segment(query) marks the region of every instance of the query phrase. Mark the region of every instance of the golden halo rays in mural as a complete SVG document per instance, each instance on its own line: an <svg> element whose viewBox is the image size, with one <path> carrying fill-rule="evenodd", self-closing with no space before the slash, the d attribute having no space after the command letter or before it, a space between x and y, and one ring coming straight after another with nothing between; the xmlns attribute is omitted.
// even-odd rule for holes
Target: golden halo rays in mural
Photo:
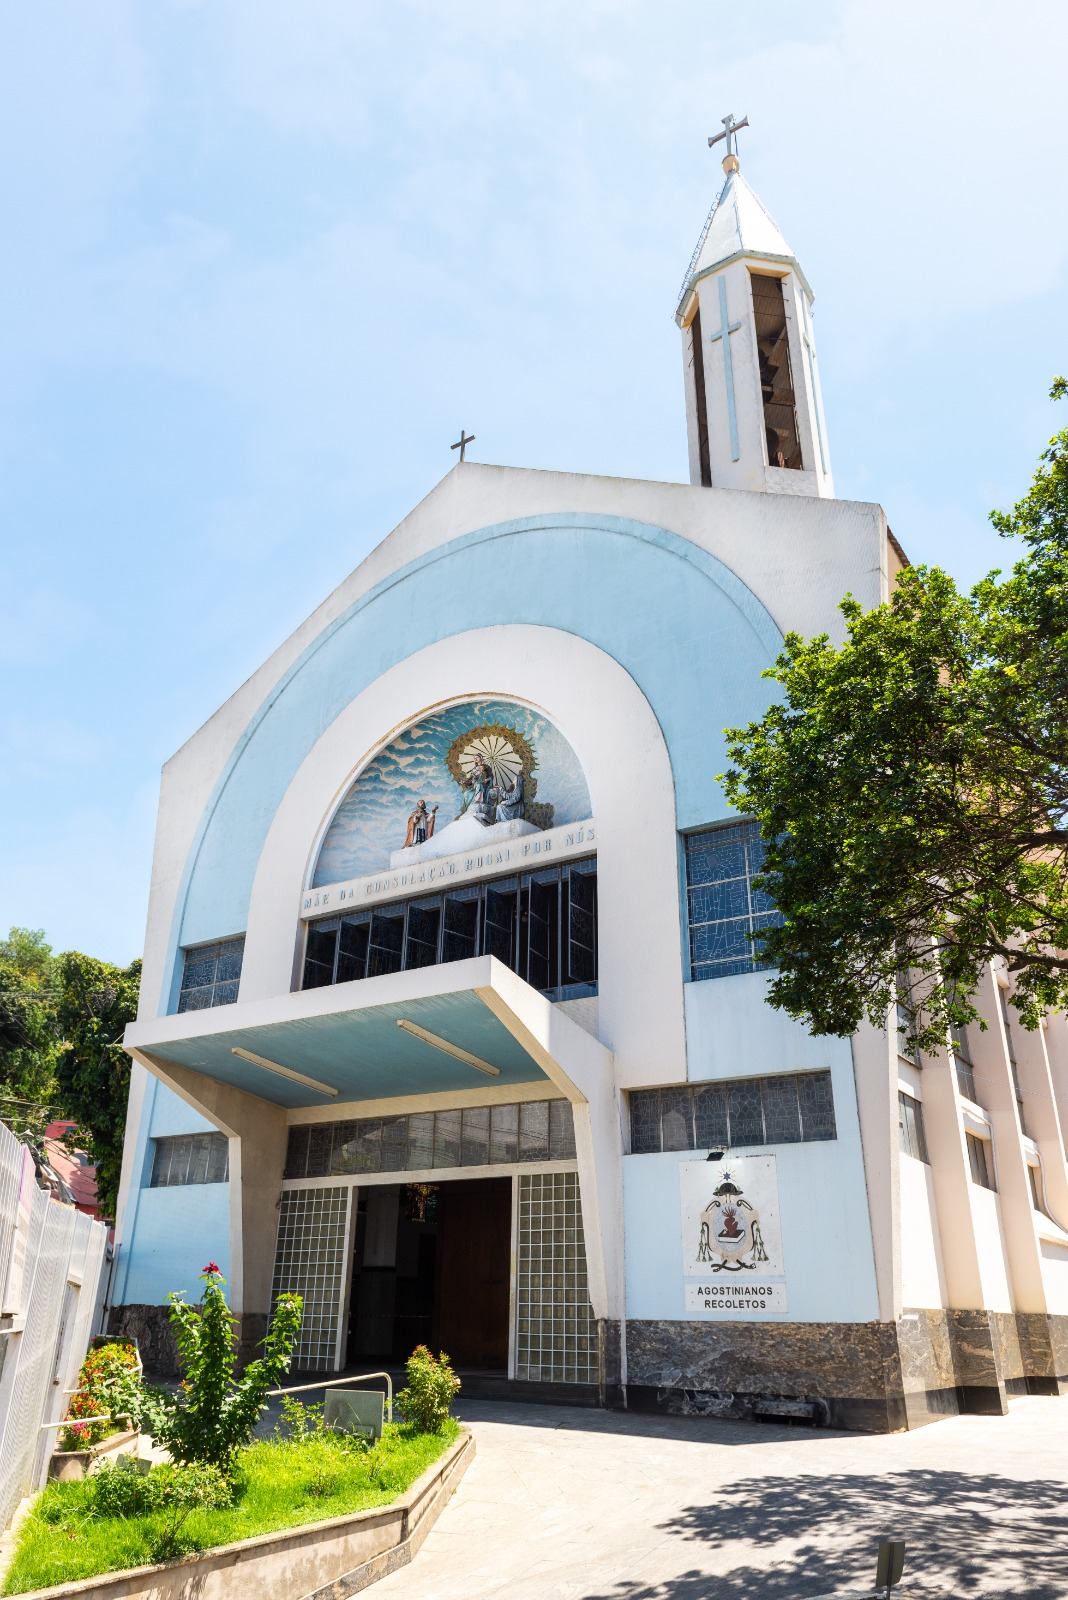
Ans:
<svg viewBox="0 0 1068 1600"><path fill-rule="evenodd" d="M509 789L517 776L521 773L531 793L530 782L537 760L532 745L517 729L500 724L490 724L468 729L454 741L446 755L446 765L462 789L481 758L490 768L496 785Z"/></svg>

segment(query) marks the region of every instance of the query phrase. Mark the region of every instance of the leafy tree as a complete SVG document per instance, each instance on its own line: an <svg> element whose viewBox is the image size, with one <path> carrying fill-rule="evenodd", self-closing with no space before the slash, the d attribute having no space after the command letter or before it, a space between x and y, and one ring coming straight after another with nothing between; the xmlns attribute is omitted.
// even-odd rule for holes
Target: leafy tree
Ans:
<svg viewBox="0 0 1068 1600"><path fill-rule="evenodd" d="M0 1116L18 1131L42 1132L55 1094L54 1066L58 1043L55 1024L56 960L42 930L14 927L0 945Z"/></svg>
<svg viewBox="0 0 1068 1600"><path fill-rule="evenodd" d="M136 1017L141 967L139 959L123 969L77 952L69 952L58 957L59 996L56 1018L61 1044L56 1064L57 1090L66 1115L78 1123L77 1141L96 1165L99 1204L105 1215L114 1215L121 1166L131 1063L120 1046L125 1026Z"/></svg>
<svg viewBox="0 0 1068 1600"><path fill-rule="evenodd" d="M303 1312L300 1295L280 1294L263 1345L263 1356L249 1364L239 1378L235 1376L234 1319L228 1306L218 1266L211 1261L199 1276L204 1288L202 1305L190 1306L180 1294L172 1294L170 1318L184 1375L180 1392L161 1397L161 1410L152 1432L178 1462L207 1462L230 1472L239 1450L249 1444L269 1393L288 1370Z"/></svg>
<svg viewBox="0 0 1068 1600"><path fill-rule="evenodd" d="M948 1027L977 1017L969 999L987 962L1000 956L1014 978L1013 1001L1026 1028L1036 1028L1042 1011L1068 1004L1068 428L1051 439L1028 493L1010 512L990 516L1001 535L1021 539L1027 551L1006 576L994 571L965 594L938 568L905 569L889 602L866 612L849 596L841 603L848 634L842 646L790 634L769 676L783 692L761 721L729 732L728 796L735 806L758 819L769 848L760 884L776 899L784 923L767 934L764 951L775 966L769 999L820 1034L848 1035L864 1017L883 1027L901 971L911 970L918 1011L914 1042L929 1051L944 1045ZM1050 397L1061 399L1068 385L1058 378Z"/></svg>

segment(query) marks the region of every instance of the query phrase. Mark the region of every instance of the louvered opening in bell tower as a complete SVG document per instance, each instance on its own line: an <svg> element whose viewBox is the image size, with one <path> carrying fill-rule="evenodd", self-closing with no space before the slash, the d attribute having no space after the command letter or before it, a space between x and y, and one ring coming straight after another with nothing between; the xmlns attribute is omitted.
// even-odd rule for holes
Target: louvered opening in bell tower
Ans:
<svg viewBox="0 0 1068 1600"><path fill-rule="evenodd" d="M710 487L712 482L710 456L700 308L695 311L689 327L691 344L691 358L694 380L698 442L698 454L701 486Z"/></svg>
<svg viewBox="0 0 1068 1600"><path fill-rule="evenodd" d="M782 279L776 276L750 273L768 464L772 467L802 470L804 466L799 438L794 387L789 348L788 329Z"/></svg>

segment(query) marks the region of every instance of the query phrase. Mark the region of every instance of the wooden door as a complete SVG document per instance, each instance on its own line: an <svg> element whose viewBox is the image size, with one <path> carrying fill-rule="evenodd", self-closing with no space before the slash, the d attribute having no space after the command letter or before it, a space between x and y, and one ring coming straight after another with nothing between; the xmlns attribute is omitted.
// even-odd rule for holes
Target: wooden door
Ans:
<svg viewBox="0 0 1068 1600"><path fill-rule="evenodd" d="M438 1193L438 1230L435 1269L434 1350L446 1352L455 1367L502 1371L507 1369L510 1262L511 1252L511 1178L443 1182Z"/></svg>

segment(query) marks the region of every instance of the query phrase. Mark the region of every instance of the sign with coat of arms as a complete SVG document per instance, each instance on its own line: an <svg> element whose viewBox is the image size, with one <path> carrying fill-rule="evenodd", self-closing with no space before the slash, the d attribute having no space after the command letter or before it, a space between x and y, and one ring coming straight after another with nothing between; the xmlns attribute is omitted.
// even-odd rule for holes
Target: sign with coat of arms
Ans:
<svg viewBox="0 0 1068 1600"><path fill-rule="evenodd" d="M785 1311L785 1269L781 1237L775 1155L726 1155L720 1162L684 1161L679 1164L683 1262L687 1307L689 1311L743 1314L762 1311Z"/></svg>

